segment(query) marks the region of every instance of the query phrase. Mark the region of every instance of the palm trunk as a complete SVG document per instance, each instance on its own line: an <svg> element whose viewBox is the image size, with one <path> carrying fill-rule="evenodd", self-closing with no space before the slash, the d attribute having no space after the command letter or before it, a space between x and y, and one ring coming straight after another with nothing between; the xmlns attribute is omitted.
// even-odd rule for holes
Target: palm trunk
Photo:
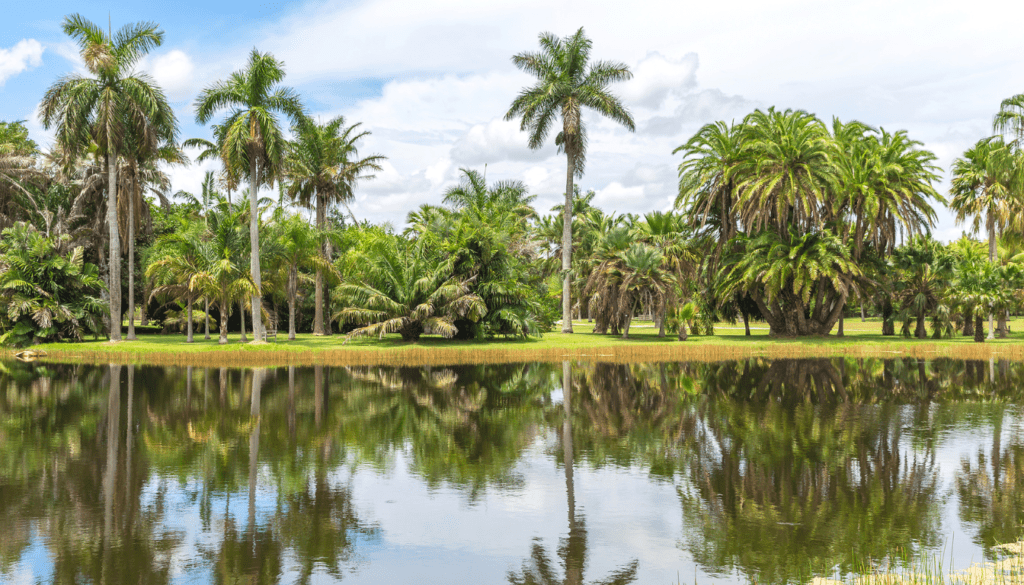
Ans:
<svg viewBox="0 0 1024 585"><path fill-rule="evenodd" d="M127 336L127 340L136 340L135 327L135 297L134 293L135 249L134 234L135 236L134 213L134 206L135 200L138 190L138 172L135 163L133 163L133 192L129 194L128 203L128 235L127 239L128 245L128 290L129 294L128 307L128 316L129 322Z"/></svg>
<svg viewBox="0 0 1024 585"><path fill-rule="evenodd" d="M565 199L565 204L563 212L562 257L563 284L562 297L562 314L563 318L562 333L573 333L571 306L571 278L572 226L573 185L575 170L575 161L572 152L567 147L567 169Z"/></svg>
<svg viewBox="0 0 1024 585"><path fill-rule="evenodd" d="M679 325L678 340L683 341L688 339L687 327L685 319L681 319Z"/></svg>
<svg viewBox="0 0 1024 585"><path fill-rule="evenodd" d="M333 334L330 304L330 292L325 280L323 305L324 317L324 328L325 334L329 336ZM326 239L325 244L325 258L328 263L330 263L332 259L332 247L330 241Z"/></svg>
<svg viewBox="0 0 1024 585"><path fill-rule="evenodd" d="M245 308L244 301L240 300L239 302L240 312L240 328L241 334L240 341L244 343L248 341L246 333L244 317Z"/></svg>
<svg viewBox="0 0 1024 585"><path fill-rule="evenodd" d="M628 339L629 331L631 323L633 317L632 313L626 315L625 322L623 330L622 339Z"/></svg>
<svg viewBox="0 0 1024 585"><path fill-rule="evenodd" d="M208 297L204 297L204 340L210 340L209 327L209 301Z"/></svg>
<svg viewBox="0 0 1024 585"><path fill-rule="evenodd" d="M984 325L983 318L980 311L976 311L975 315L975 319L974 342L985 342L984 329Z"/></svg>
<svg viewBox="0 0 1024 585"><path fill-rule="evenodd" d="M220 320L219 345L228 344L227 335L227 331L228 315L230 304L226 298L222 298L220 305Z"/></svg>
<svg viewBox="0 0 1024 585"><path fill-rule="evenodd" d="M841 313L838 322L837 337L844 337L844 317Z"/></svg>
<svg viewBox="0 0 1024 585"><path fill-rule="evenodd" d="M745 332L745 336L749 336L751 335L749 323L749 315L745 312L742 313L743 319Z"/></svg>
<svg viewBox="0 0 1024 585"><path fill-rule="evenodd" d="M251 169L250 192L250 260L251 276L255 289L255 293L252 297L252 325L254 342L260 342L265 340L261 314L262 303L261 298L261 279L259 249L259 232L258 191L258 165L255 156L252 156Z"/></svg>
<svg viewBox="0 0 1024 585"><path fill-rule="evenodd" d="M295 312L297 281L297 268L293 265L289 273L288 292L289 316L289 340L296 340Z"/></svg>
<svg viewBox="0 0 1024 585"><path fill-rule="evenodd" d="M318 267L316 271L315 290L315 297L314 302L315 308L313 332L315 336L320 336L325 335L324 324L324 276L322 268ZM317 192L316 215L316 226L318 230L323 230L326 220L326 205L321 194ZM326 242L321 241L321 252L326 259Z"/></svg>
<svg viewBox="0 0 1024 585"><path fill-rule="evenodd" d="M107 132L109 153L107 157L108 173L107 219L109 231L109 247L108 274L110 327L109 338L110 342L121 342L121 299L120 276L120 252L119 233L117 219L117 153L109 144L109 140L113 138L111 130L108 126Z"/></svg>
<svg viewBox="0 0 1024 585"><path fill-rule="evenodd" d="M863 299L861 299L860 306L861 321L866 323L866 317L864 303Z"/></svg>
<svg viewBox="0 0 1024 585"><path fill-rule="evenodd" d="M193 300L190 294L187 301L187 343L193 343Z"/></svg>
<svg viewBox="0 0 1024 585"><path fill-rule="evenodd" d="M991 210L988 214L989 242L989 257L990 261L993 265L996 263L997 255L996 230L994 218ZM993 314L990 307L989 316L988 314L989 329L987 339L994 339L994 331Z"/></svg>

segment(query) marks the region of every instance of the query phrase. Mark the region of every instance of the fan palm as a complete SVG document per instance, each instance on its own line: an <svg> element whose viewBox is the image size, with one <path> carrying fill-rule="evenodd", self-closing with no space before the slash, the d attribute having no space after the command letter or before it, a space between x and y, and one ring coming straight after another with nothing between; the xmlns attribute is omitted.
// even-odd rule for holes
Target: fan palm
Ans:
<svg viewBox="0 0 1024 585"><path fill-rule="evenodd" d="M634 131L635 124L630 113L616 96L607 90L609 83L631 79L632 74L626 64L604 61L589 62L592 44L581 27L571 36L561 39L550 33L542 33L539 37L541 51L519 53L511 59L518 68L538 78L536 85L523 89L513 102L504 119L509 120L521 117L521 130L530 132L529 145L532 149L541 148L556 119L561 118L562 128L554 140L560 151L567 156L567 165L562 243L563 289L562 293L563 333L572 333L571 291L572 209L575 177L582 177L585 166L587 139L582 117L584 108L589 108Z"/></svg>
<svg viewBox="0 0 1024 585"><path fill-rule="evenodd" d="M372 335L382 338L389 333L399 332L405 341L417 341L422 333L437 334L451 339L458 331L453 321L461 316L476 322L487 313L487 308L479 296L470 292L468 282L451 277L453 267L451 261L438 264L425 258L421 250L406 242L387 240L380 244L366 271L364 283L342 283L337 290L340 300L346 306L333 317L340 321L363 325L349 333L346 342L354 337Z"/></svg>
<svg viewBox="0 0 1024 585"><path fill-rule="evenodd" d="M56 127L55 142L74 160L90 142L95 142L106 157L107 181L106 215L109 231L110 341L120 341L121 308L120 243L117 218L118 156L125 143L126 136L155 134L164 140L173 141L177 130L175 116L163 92L147 74L135 71L135 66L149 51L163 43L163 33L155 23L145 22L123 26L115 35L104 33L101 28L78 14L67 16L63 23L63 31L77 42L86 68L91 77L74 74L63 77L47 90L40 105L40 114L45 128Z"/></svg>
<svg viewBox="0 0 1024 585"><path fill-rule="evenodd" d="M227 80L217 82L204 89L195 100L196 119L199 124L207 124L217 112L223 109L231 109L223 125L222 159L228 168L243 170L248 173L249 182L250 232L250 275L254 285L252 299L253 330L255 343L265 341L265 333L261 317L262 310L259 244L259 222L258 191L260 184L269 185L277 178L282 169L286 143L276 114L283 113L297 121L302 115L302 108L297 94L289 88L275 88L285 76L283 65L270 54L262 54L253 49L245 68L231 74Z"/></svg>
<svg viewBox="0 0 1024 585"><path fill-rule="evenodd" d="M300 119L294 128L296 139L289 150L285 167L285 175L289 181L288 195L308 207L315 207L317 230L326 230L328 206L340 203L347 207L354 197L354 187L358 180L374 178L373 172L382 170L381 164L386 158L380 155L374 155L359 159L356 143L371 133L360 130L360 123L346 127L344 117L338 116L322 124L306 117ZM326 302L324 272L322 267L317 268L315 290L314 335L327 335L330 324L324 320L324 309ZM330 262L329 242L325 237L319 245L325 262ZM356 221L349 208L349 215Z"/></svg>

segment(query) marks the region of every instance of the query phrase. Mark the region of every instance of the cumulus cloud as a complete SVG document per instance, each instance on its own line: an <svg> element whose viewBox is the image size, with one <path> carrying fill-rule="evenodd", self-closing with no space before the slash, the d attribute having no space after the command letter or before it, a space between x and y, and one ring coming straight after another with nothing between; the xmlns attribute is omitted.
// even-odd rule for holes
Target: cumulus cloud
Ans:
<svg viewBox="0 0 1024 585"><path fill-rule="evenodd" d="M44 51L42 44L33 39L23 39L10 48L6 49L0 48L0 86L4 85L7 80L31 68L38 67L42 62L42 55Z"/></svg>
<svg viewBox="0 0 1024 585"><path fill-rule="evenodd" d="M520 131L518 122L495 118L485 124L475 124L461 137L456 141L451 150L451 158L456 163L465 166L471 166L506 161L541 161L555 154L555 149L550 143L544 148L534 150L529 148L528 143L529 137L527 133Z"/></svg>
<svg viewBox="0 0 1024 585"><path fill-rule="evenodd" d="M651 109L657 109L671 92L682 95L696 87L696 72L699 65L699 58L694 52L679 58L670 58L656 52L651 52L632 68L633 75L632 79L616 88L616 92L628 103Z"/></svg>
<svg viewBox="0 0 1024 585"><path fill-rule="evenodd" d="M141 64L141 68L149 72L160 87L164 90L171 101L180 101L188 99L200 89L195 84L195 67L190 56L180 50L172 50L167 53L148 58Z"/></svg>

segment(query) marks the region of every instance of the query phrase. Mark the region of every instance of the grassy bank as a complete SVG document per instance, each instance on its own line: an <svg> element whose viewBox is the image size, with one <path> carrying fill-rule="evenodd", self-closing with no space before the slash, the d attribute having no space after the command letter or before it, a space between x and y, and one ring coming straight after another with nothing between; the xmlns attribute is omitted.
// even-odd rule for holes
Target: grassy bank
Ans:
<svg viewBox="0 0 1024 585"><path fill-rule="evenodd" d="M459 341L425 336L417 343L405 343L396 335L383 339L357 339L343 345L344 336L317 337L304 333L291 342L283 334L274 342L258 345L240 343L238 334L231 334L227 345L218 345L216 336L206 342L200 333L193 344L185 343L183 335L141 335L138 341L111 344L102 340L71 344L38 345L55 361L143 363L171 365L235 366L307 364L358 365L409 365L576 360L621 362L678 360L708 361L756 356L773 357L820 357L841 355L871 357L913 356L922 358L953 357L968 359L1024 359L1024 318L1010 322L1013 333L1009 338L990 340L980 344L967 337L937 340L920 340L881 335L878 321L862 322L858 319L846 321L846 336L788 339L770 338L764 325L753 325L751 337L745 336L742 326L724 323L717 326L715 336L690 336L687 341L678 341L672 335L661 339L650 323L640 323L632 329L629 339L591 333L592 325L582 321L575 325L576 334L547 333L540 339L499 339L475 341Z"/></svg>

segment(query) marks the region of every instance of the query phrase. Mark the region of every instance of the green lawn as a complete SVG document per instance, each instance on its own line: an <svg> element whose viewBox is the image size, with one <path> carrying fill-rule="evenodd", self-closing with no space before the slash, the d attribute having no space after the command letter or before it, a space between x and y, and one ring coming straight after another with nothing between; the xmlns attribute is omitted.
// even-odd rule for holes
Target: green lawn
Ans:
<svg viewBox="0 0 1024 585"><path fill-rule="evenodd" d="M370 363L413 364L541 360L547 361L568 358L634 361L674 359L726 359L751 355L790 357L834 355L907 355L987 358L996 355L1012 359L1024 359L1024 318L1011 320L1011 337L978 344L962 336L939 340L920 340L881 335L880 320L846 320L844 338L835 336L791 339L770 338L765 323L751 323L752 336L745 336L742 324L718 323L713 336L692 336L682 343L670 335L660 339L651 322L634 322L629 339L591 333L592 325L584 321L574 322L575 334L548 333L539 339L498 339L475 341L457 341L426 335L417 343L404 343L396 334L383 339L355 339L344 345L345 336L316 337L303 333L293 342L280 333L277 341L259 345L239 343L239 334L230 334L228 345L218 345L216 334L207 342L200 333L193 344L185 344L183 335L140 335L138 341L113 344L100 340L71 344L49 344L36 347L47 352L51 359L76 361L108 361L209 365L271 365L297 363L365 364Z"/></svg>

